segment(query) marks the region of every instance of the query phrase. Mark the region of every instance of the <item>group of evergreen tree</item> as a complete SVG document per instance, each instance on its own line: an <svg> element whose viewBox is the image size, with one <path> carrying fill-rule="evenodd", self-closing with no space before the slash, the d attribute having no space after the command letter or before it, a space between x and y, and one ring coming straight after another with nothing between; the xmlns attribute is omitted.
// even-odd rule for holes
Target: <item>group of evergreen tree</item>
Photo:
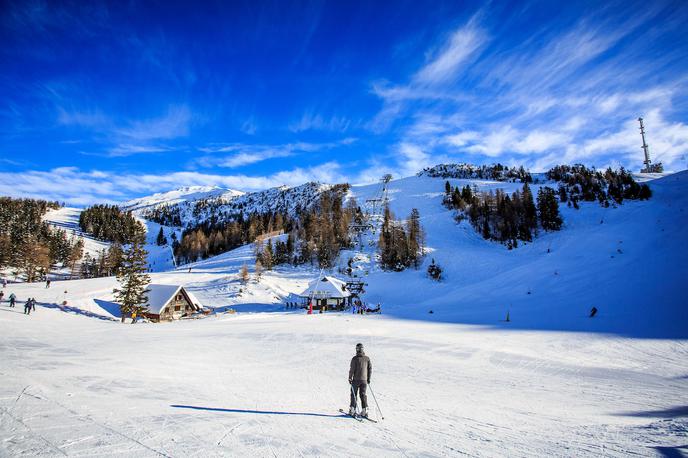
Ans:
<svg viewBox="0 0 688 458"><path fill-rule="evenodd" d="M443 202L449 208L457 210L457 220L467 217L476 231L480 233L485 239L498 241L505 244L510 249L517 247L519 241L527 242L532 240L538 229L538 222L544 230L559 230L562 223L559 213L557 196L554 190L548 187L539 188L537 199L537 206L534 201L532 192L527 182L523 184L522 189L514 191L511 195L500 189L488 192L477 192L467 185L462 188L454 187L447 181L445 185L445 194Z"/></svg>
<svg viewBox="0 0 688 458"><path fill-rule="evenodd" d="M65 230L53 227L42 219L43 215L49 210L61 208L59 203L32 199L17 199L6 197L0 197L0 268L5 267L14 268L17 275L21 275L29 282L43 279L53 267L59 264L74 270L83 253L83 242L80 238L68 237Z"/></svg>
<svg viewBox="0 0 688 458"><path fill-rule="evenodd" d="M379 241L380 261L381 268L388 270L401 271L412 266L418 269L424 250L424 233L420 224L420 215L417 209L413 208L408 218L405 223L397 221L387 205L384 210L383 223L381 229Z"/></svg>
<svg viewBox="0 0 688 458"><path fill-rule="evenodd" d="M306 209L299 209L295 216L280 212L251 213L247 218L242 213L238 213L228 222L215 222L208 220L190 229L185 230L179 243L173 242L173 247L178 260L184 263L192 262L222 253L240 246L257 241L257 258L263 269L269 269L278 264L290 263L296 265L307 263L317 264L322 267L332 267L340 250L350 246L349 223L358 208L353 200L345 207L342 200L349 185L337 185L321 193L317 203ZM264 244L260 239L286 232L286 240L273 243L269 241Z"/></svg>
<svg viewBox="0 0 688 458"><path fill-rule="evenodd" d="M462 164L441 164L431 167L423 169L418 175L439 178L474 179L479 179L499 181L507 181L529 183L533 183L532 175L523 166L517 167L509 167L498 163L490 165L477 165L461 163Z"/></svg>
<svg viewBox="0 0 688 458"><path fill-rule="evenodd" d="M101 240L123 244L128 244L132 243L135 237L145 231L141 223L139 223L130 211L122 211L118 206L112 205L103 205L97 204L82 211L79 218L79 225L83 231Z"/></svg>
<svg viewBox="0 0 688 458"><path fill-rule="evenodd" d="M181 227L182 225L181 212L179 206L167 204L147 210L142 213L142 217L147 220L152 221L164 226Z"/></svg>
<svg viewBox="0 0 688 458"><path fill-rule="evenodd" d="M343 203L344 195L349 185L338 185L329 190L322 193L318 203L309 209L300 212L295 226L295 248L299 250L293 254L293 264L316 264L322 268L330 268L334 266L336 258L341 250L352 246L352 242L349 231L349 226L356 213L360 211L354 199L350 200L345 207Z"/></svg>
<svg viewBox="0 0 688 458"><path fill-rule="evenodd" d="M602 206L607 207L612 203L621 204L625 198L631 200L638 199L643 200L651 198L651 190L647 185L637 183L631 174L622 167L618 170L608 168L603 172L599 171L594 168L588 168L580 164L574 165L562 165L554 167L546 173L546 178L559 182L559 199L571 206L578 208L578 201L598 201Z"/></svg>
<svg viewBox="0 0 688 458"><path fill-rule="evenodd" d="M115 242L106 250L102 250L94 257L87 253L83 258L81 265L81 278L91 278L104 277L116 275L119 269L123 265L124 253L123 247L119 243Z"/></svg>
<svg viewBox="0 0 688 458"><path fill-rule="evenodd" d="M280 213L266 213L262 214L254 213L245 218L242 214L237 215L236 219L230 222L222 223L214 223L206 221L193 228L184 231L180 242L173 241L173 249L178 260L183 263L189 263L225 252L254 241L260 236L271 233L286 232L292 229L294 222L291 218Z"/></svg>
<svg viewBox="0 0 688 458"><path fill-rule="evenodd" d="M283 264L294 263L295 243L294 233L292 232L287 235L286 241L277 240L273 245L271 238L265 243L260 236L256 242L256 259L265 270L272 270L273 266Z"/></svg>

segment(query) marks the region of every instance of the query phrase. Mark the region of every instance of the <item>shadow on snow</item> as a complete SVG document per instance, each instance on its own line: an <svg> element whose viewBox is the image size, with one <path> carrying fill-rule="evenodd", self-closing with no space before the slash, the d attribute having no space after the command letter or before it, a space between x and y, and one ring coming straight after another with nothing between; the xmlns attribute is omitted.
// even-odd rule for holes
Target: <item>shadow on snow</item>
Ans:
<svg viewBox="0 0 688 458"><path fill-rule="evenodd" d="M309 416L319 417L340 418L348 418L348 415L341 414L337 415L307 412L294 412L272 411L237 409L218 408L186 405L171 405L171 407L177 408L208 411L217 412L238 413L254 414L275 415Z"/></svg>

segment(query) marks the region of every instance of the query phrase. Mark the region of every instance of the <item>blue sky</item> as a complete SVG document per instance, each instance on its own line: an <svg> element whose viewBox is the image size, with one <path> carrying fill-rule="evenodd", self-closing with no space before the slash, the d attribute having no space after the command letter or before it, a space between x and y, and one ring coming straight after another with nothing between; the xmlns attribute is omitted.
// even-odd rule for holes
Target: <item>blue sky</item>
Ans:
<svg viewBox="0 0 688 458"><path fill-rule="evenodd" d="M420 2L416 1L264 2L46 2L27 0L0 4L0 195L48 197L76 204L121 200L186 185L215 185L248 190L313 181L362 183L375 180L385 172L403 177L440 162L505 163L543 170L557 163L581 162L589 165L639 168L642 160L636 117L645 116L651 153L671 170L685 169L688 159L688 2Z"/></svg>

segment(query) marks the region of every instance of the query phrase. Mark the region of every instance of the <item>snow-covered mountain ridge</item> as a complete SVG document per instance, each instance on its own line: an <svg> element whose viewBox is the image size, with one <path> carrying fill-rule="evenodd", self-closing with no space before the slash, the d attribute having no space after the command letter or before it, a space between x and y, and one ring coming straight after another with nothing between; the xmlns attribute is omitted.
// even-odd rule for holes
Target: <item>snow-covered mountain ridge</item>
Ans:
<svg viewBox="0 0 688 458"><path fill-rule="evenodd" d="M128 210L137 213L164 205L172 205L184 202L194 202L205 199L215 199L220 198L230 200L235 197L243 195L245 192L213 186L188 186L165 192L158 193L124 202L119 206L124 210Z"/></svg>
<svg viewBox="0 0 688 458"><path fill-rule="evenodd" d="M121 204L121 208L133 211L137 216L169 226L188 227L210 221L227 221L241 213L245 216L255 213L264 213L279 212L293 216L301 209L307 209L317 201L322 192L332 189L333 185L314 182L310 182L294 187L281 186L254 192L244 192L219 188L185 188L138 199Z"/></svg>

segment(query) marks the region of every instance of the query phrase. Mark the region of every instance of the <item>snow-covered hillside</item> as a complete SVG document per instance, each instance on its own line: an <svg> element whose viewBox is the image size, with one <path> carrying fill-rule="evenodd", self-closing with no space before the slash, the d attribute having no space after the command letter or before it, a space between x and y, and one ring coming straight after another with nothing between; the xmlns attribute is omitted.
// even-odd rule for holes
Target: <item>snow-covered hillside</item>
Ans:
<svg viewBox="0 0 688 458"><path fill-rule="evenodd" d="M279 212L295 216L297 210L308 208L317 201L322 192L331 188L332 185L310 182L299 186L291 187L283 186L260 191L246 193L218 188L185 188L167 193L156 194L133 201L126 202L121 205L123 209L133 211L136 215L149 219L154 218L153 213L156 209L163 209L170 214L178 215L181 223L180 227L194 226L209 220L218 221L228 221L240 213L247 217L252 213L260 213ZM189 190L196 190L199 192L186 192Z"/></svg>
<svg viewBox="0 0 688 458"><path fill-rule="evenodd" d="M654 195L649 201L626 201L622 206L605 208L595 203L581 203L581 210L561 206L565 226L558 232L540 232L533 242L508 251L503 245L482 239L466 221L456 224L452 212L441 205L445 179L419 176L392 181L389 185L389 205L398 218L405 218L413 208L418 208L426 235L426 256L419 270L409 269L401 273L381 271L376 262L375 233L355 248L339 254L338 267L345 266L349 258L354 258L354 274L368 283L365 299L372 304L381 303L386 313L410 319L478 324L501 327L606 332L645 337L688 337L688 313L680 298L683 281L688 277L688 241L688 173L684 172L650 182ZM265 274L263 282L243 288L237 275L244 262L252 271L255 261L252 244L172 271L171 249L153 244L159 225L147 221L151 268L156 282L179 283L189 286L212 307L239 307L248 310L277 309L287 294L300 292L319 272L314 266L281 266ZM452 185L472 184L483 190L500 188L512 191L522 185L518 183L452 179ZM380 184L352 187L349 196L362 202L379 194ZM438 283L429 279L425 270L433 258L442 267L444 279ZM595 321L586 318L593 305L600 311ZM509 312L511 323L502 323ZM331 273L341 276L335 267ZM85 298L92 295L84 290Z"/></svg>
<svg viewBox="0 0 688 458"><path fill-rule="evenodd" d="M109 243L98 240L83 232L79 226L79 215L83 209L71 207L63 207L56 210L49 210L42 218L52 226L63 230L67 233L67 237L83 238L84 242L84 253L88 253L92 256L97 256L103 249L107 250Z"/></svg>
<svg viewBox="0 0 688 458"><path fill-rule="evenodd" d="M120 205L123 210L127 210L139 213L145 210L163 205L173 205L185 202L196 202L200 200L222 198L226 200L245 194L240 191L222 188L215 186L190 186L162 193L158 193L148 196L128 201Z"/></svg>
<svg viewBox="0 0 688 458"><path fill-rule="evenodd" d="M243 286L238 273L244 263L253 271L255 249L250 245L190 265L151 274L153 283L185 285L203 303L219 312L202 319L171 323L120 325L112 293L115 278L55 282L48 290L41 284L10 284L4 292L38 299L37 311L29 316L0 304L0 432L0 455L200 456L453 456L465 454L472 456L679 456L686 451L686 391L688 387L688 311L683 298L688 269L688 171L649 181L654 196L648 201L625 201L622 206L605 208L596 203L581 203L580 210L562 206L563 230L539 234L534 241L512 250L481 238L466 221L456 224L453 213L442 205L445 179L421 175L389 182L390 207L399 219L407 217L413 207L420 210L428 252L421 269L396 273L380 271L375 261L374 234L339 257L340 266L353 256L355 271L368 285L365 300L382 304L383 315L361 316L348 312L307 315L301 310L285 310L281 301L290 293L301 292L320 272L313 266L280 266ZM364 342L374 367L372 387L385 417L378 424L360 423L337 412L348 403L347 369L356 342ZM472 184L481 189L515 190L521 183L450 178L452 185ZM380 184L351 187L349 195L361 203L380 194ZM436 283L424 271L433 257L444 268L444 281ZM593 305L600 311L595 318L587 317Z"/></svg>

